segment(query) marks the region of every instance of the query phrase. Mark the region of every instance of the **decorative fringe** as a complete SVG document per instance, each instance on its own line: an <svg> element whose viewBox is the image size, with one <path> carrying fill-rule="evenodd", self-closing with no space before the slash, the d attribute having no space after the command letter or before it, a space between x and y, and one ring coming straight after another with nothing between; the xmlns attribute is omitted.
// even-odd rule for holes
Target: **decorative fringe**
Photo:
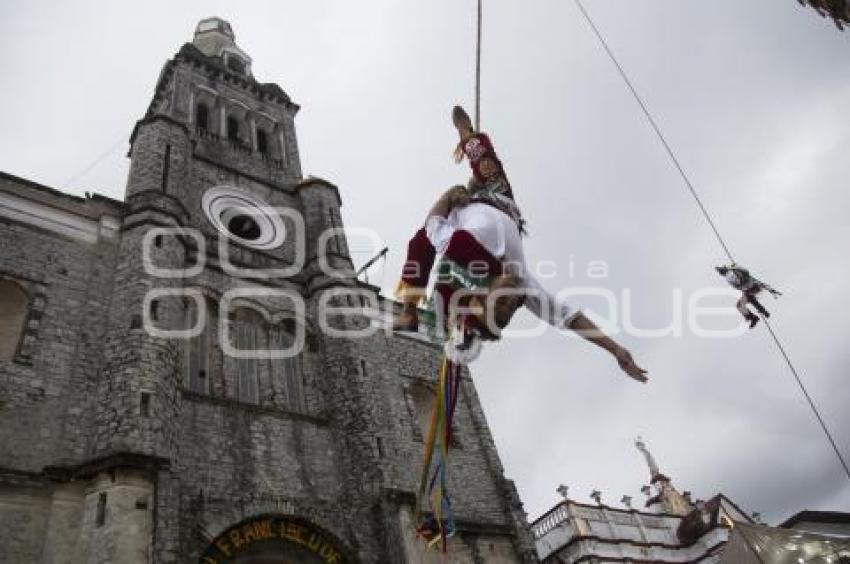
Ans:
<svg viewBox="0 0 850 564"><path fill-rule="evenodd" d="M461 371L460 364L450 361L444 354L439 374L437 393L434 399L430 426L425 446L424 459L416 503L417 513L417 536L427 541L429 548L441 543L441 550L445 553L447 549L447 539L455 534L455 524L447 484L447 466L452 430L452 422L458 396ZM428 499L427 509L423 508L422 500L423 496Z"/></svg>

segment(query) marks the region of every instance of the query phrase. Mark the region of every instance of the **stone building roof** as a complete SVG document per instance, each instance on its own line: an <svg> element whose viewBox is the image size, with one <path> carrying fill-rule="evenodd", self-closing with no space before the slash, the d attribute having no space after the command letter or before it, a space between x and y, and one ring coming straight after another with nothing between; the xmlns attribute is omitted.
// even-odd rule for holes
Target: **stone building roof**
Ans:
<svg viewBox="0 0 850 564"><path fill-rule="evenodd" d="M36 202L47 205L88 218L96 219L105 214L120 216L123 212L125 203L97 193L92 194L86 193L85 197L74 195L5 172L0 170L0 191L15 195Z"/></svg>
<svg viewBox="0 0 850 564"><path fill-rule="evenodd" d="M174 65L179 61L187 61L204 66L212 73L223 77L242 86L257 96L290 108L296 113L301 107L292 101L289 95L278 85L274 83L261 83L252 76L239 74L228 68L219 57L207 56L191 43L185 43L176 54L174 58L167 61L158 78L153 97L146 113L146 117L150 116L165 88L168 78L173 70Z"/></svg>

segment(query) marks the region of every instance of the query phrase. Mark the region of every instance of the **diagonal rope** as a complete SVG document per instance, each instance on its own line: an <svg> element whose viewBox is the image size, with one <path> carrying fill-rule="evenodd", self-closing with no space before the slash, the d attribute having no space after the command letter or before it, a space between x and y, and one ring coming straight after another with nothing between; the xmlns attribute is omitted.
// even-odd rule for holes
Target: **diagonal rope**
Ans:
<svg viewBox="0 0 850 564"><path fill-rule="evenodd" d="M767 319L763 318L764 323L781 353L808 403L816 417L828 440L843 467L846 474L850 479L850 468L839 449L829 430L796 370L785 349Z"/></svg>
<svg viewBox="0 0 850 564"><path fill-rule="evenodd" d="M481 49L482 27L482 0L477 0L477 28L476 51L476 66L475 89L475 130L480 131L480 101L481 79Z"/></svg>
<svg viewBox="0 0 850 564"><path fill-rule="evenodd" d="M91 171L114 152L123 142L126 142L126 134L122 133L120 137L105 151L97 157L86 167L79 172L73 175L60 185L61 189L64 190L68 188L70 184L77 181Z"/></svg>
<svg viewBox="0 0 850 564"><path fill-rule="evenodd" d="M580 0L574 1L597 37L637 102L676 168L698 205L703 215L732 264L735 262L733 256L706 208L699 197L691 182L660 129L655 120L612 51L582 4Z"/></svg>
<svg viewBox="0 0 850 564"><path fill-rule="evenodd" d="M680 175L699 207L705 219L731 262L735 262L732 254L699 196L672 149L643 100L634 87L628 76L580 0L573 0L599 41L634 97ZM819 423L827 439L835 453L850 480L850 468L834 440L830 431L800 377L785 349L767 319L763 319L765 324Z"/></svg>

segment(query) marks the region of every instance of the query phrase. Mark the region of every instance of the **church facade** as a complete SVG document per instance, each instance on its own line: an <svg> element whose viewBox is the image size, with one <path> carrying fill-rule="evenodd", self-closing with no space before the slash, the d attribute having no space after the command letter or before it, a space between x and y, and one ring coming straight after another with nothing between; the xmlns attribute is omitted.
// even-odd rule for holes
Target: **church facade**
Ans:
<svg viewBox="0 0 850 564"><path fill-rule="evenodd" d="M202 19L193 38L162 69L148 111L131 132L131 164L123 202L97 195L77 197L0 172L0 562L84 564L106 563L439 562L443 558L414 538L415 491L441 349L424 338L396 336L370 330L375 310L391 314L395 304L356 280L342 227L340 190L328 181L302 176L294 119L299 108L278 85L258 83L226 20ZM448 546L452 562L534 562L535 546L513 483L506 479L471 379L464 375L450 473L458 529Z"/></svg>

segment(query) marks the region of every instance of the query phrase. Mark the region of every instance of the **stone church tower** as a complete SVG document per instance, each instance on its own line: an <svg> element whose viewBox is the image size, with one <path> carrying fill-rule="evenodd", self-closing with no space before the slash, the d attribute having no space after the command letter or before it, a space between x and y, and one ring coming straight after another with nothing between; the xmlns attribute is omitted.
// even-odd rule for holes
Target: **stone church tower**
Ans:
<svg viewBox="0 0 850 564"><path fill-rule="evenodd" d="M0 172L0 562L58 564L428 562L444 561L413 537L414 497L440 349L425 338L386 335L369 327L375 310L391 314L395 305L355 278L342 226L340 190L327 181L302 176L294 120L299 108L280 87L254 79L250 56L237 46L229 23L216 17L200 21L193 39L163 66L147 114L137 122L130 139L130 169L124 202L97 195L80 198ZM450 476L459 532L449 542L450 562L535 562L534 548L514 485L505 477L469 374L464 378Z"/></svg>

